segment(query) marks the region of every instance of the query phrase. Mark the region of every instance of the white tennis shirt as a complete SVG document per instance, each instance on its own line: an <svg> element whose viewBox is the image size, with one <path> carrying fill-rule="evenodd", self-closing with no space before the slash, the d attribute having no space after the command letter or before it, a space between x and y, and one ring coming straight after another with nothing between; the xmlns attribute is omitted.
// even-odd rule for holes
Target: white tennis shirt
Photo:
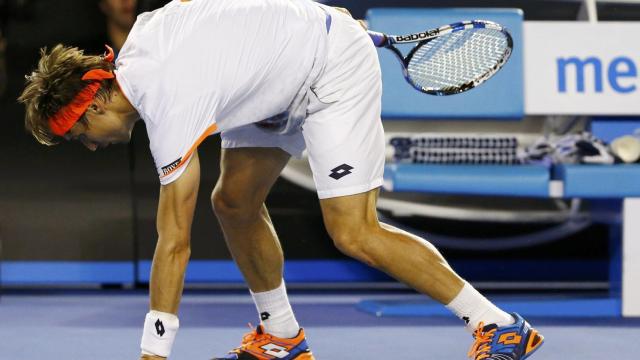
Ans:
<svg viewBox="0 0 640 360"><path fill-rule="evenodd" d="M326 15L319 5L309 0L175 0L160 9L139 15L116 61L116 78L124 94L144 120L150 141L150 147L162 185L167 184L177 179L185 169L190 157L201 141L212 134L262 120L285 111L301 88L309 85L322 69L326 60Z"/></svg>

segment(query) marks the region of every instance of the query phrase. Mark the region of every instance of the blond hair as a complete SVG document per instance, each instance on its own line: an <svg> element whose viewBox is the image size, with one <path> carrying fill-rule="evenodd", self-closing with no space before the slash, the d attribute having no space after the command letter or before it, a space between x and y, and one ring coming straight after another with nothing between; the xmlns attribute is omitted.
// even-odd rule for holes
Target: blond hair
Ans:
<svg viewBox="0 0 640 360"><path fill-rule="evenodd" d="M85 55L83 51L75 47L70 47L58 44L48 53L46 47L40 50L41 57L36 70L26 77L26 85L18 101L25 105L25 127L35 138L39 143L47 145L54 145L59 143L49 127L48 120L62 108L70 103L79 92L91 82L80 79L88 70L99 69L113 71L114 65L110 62L105 60L103 56ZM113 79L102 80L102 85L95 97L106 102L110 99L115 82ZM86 121L84 113L79 120Z"/></svg>

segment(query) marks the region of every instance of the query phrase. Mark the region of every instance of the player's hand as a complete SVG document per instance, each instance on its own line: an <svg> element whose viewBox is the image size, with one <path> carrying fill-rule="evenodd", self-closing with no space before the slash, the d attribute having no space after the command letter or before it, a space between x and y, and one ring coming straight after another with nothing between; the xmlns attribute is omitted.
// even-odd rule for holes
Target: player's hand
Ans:
<svg viewBox="0 0 640 360"><path fill-rule="evenodd" d="M333 8L340 12L341 12L351 17L353 17L352 16L348 9L341 7L335 7ZM368 30L368 26L365 20L359 19L357 19L357 20L364 30Z"/></svg>
<svg viewBox="0 0 640 360"><path fill-rule="evenodd" d="M164 360L167 358L158 356L152 355L148 355L142 354L140 358L140 360Z"/></svg>

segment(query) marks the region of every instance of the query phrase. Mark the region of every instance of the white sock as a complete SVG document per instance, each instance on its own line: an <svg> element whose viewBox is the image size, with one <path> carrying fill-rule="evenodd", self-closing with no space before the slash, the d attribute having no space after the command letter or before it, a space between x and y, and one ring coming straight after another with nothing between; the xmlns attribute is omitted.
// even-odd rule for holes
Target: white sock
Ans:
<svg viewBox="0 0 640 360"><path fill-rule="evenodd" d="M299 331L300 327L296 320L289 302L285 286L284 279L278 288L265 292L251 293L257 308L262 323L266 332L277 337L284 338L292 338L296 337Z"/></svg>
<svg viewBox="0 0 640 360"><path fill-rule="evenodd" d="M484 325L495 324L502 326L513 324L515 321L512 316L498 308L469 284L465 282L464 286L458 295L446 307L461 319L465 321L467 330L473 332L478 326L481 321Z"/></svg>

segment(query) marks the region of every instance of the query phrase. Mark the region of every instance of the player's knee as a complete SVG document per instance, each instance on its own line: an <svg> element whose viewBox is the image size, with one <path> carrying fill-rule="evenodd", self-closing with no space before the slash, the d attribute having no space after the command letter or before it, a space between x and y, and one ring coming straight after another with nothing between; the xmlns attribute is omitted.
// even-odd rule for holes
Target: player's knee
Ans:
<svg viewBox="0 0 640 360"><path fill-rule="evenodd" d="M216 186L211 195L211 201L212 207L217 216L222 218L226 217L230 217L239 212L239 209L242 207L239 200L235 199L232 192L221 187Z"/></svg>
<svg viewBox="0 0 640 360"><path fill-rule="evenodd" d="M377 230L373 227L366 224L335 224L327 229L330 235L336 248L346 255L359 260L371 266L376 267L375 257L372 254L373 247L376 236L373 233Z"/></svg>
<svg viewBox="0 0 640 360"><path fill-rule="evenodd" d="M166 246L165 248L165 252L171 254L172 257L179 259L182 259L187 262L191 255L191 249L189 241L179 241Z"/></svg>
<svg viewBox="0 0 640 360"><path fill-rule="evenodd" d="M256 202L249 199L241 192L240 192L220 186L216 186L211 195L211 201L213 209L217 217L224 223L231 221L236 222L246 222L259 216L261 205Z"/></svg>
<svg viewBox="0 0 640 360"><path fill-rule="evenodd" d="M191 253L190 238L187 236L183 236L172 234L161 234L160 238L161 238L156 247L156 253L160 253L164 255L164 257L177 259L179 261L186 264L190 257Z"/></svg>

